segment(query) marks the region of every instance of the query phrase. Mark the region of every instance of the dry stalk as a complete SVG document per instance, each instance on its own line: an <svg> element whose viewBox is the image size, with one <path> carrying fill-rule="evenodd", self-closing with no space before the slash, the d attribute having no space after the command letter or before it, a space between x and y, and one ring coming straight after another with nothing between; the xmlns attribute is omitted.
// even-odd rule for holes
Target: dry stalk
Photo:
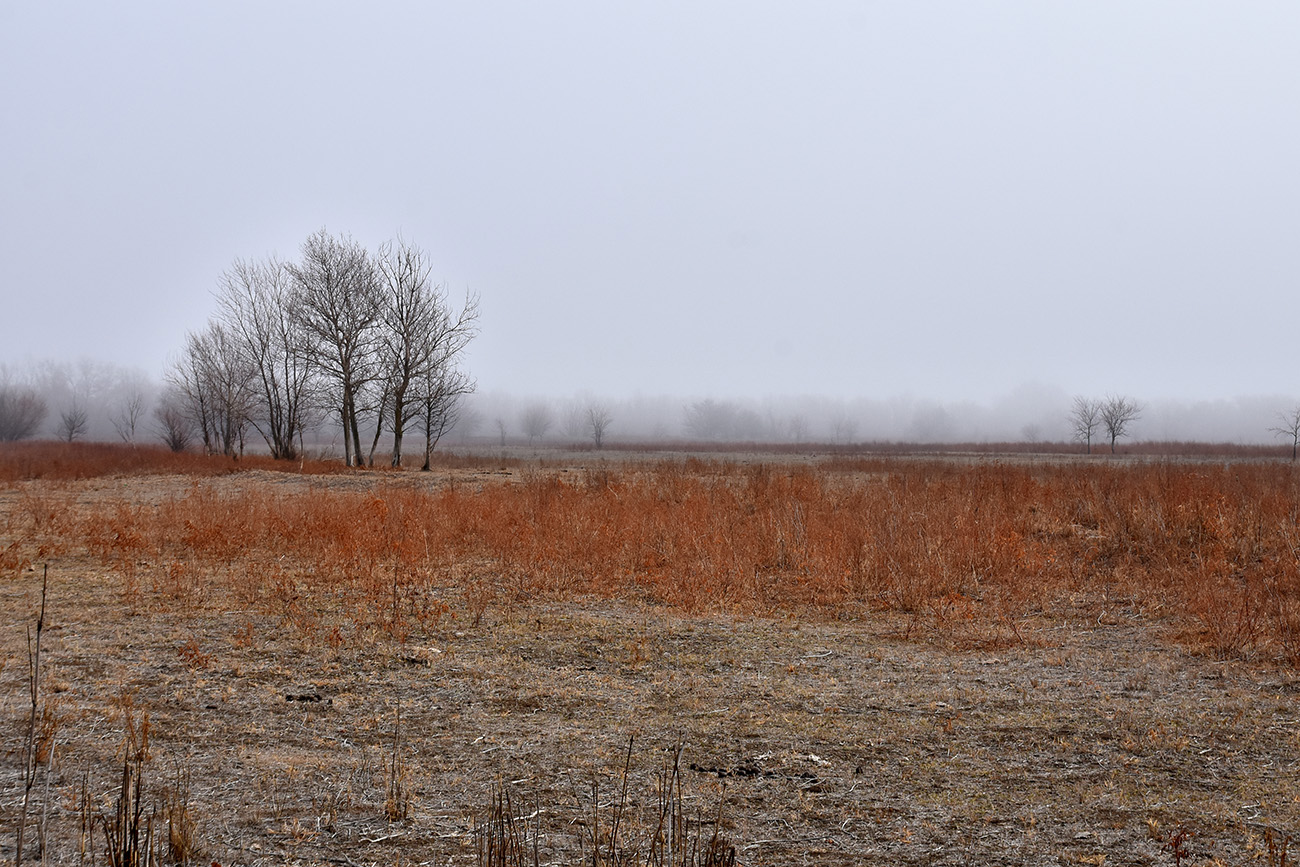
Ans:
<svg viewBox="0 0 1300 867"><path fill-rule="evenodd" d="M391 823L408 818L410 809L409 794L406 789L405 783L408 772L402 757L401 730L401 706L399 701L397 709L392 744L392 754L387 769L387 794L385 804L385 816Z"/></svg>
<svg viewBox="0 0 1300 867"><path fill-rule="evenodd" d="M607 804L602 804L599 781L592 780L589 806L578 805L579 815L562 825L582 827L578 840L579 863L592 867L622 867L633 864L648 867L735 867L736 849L720 834L723 818L723 804L719 802L717 815L707 820L702 814L692 818L687 809L682 785L681 762L684 746L678 744L655 777L656 794L655 813L647 816L635 809L631 791L634 738L629 738L616 796ZM537 805L529 816L517 815L509 788L498 778L492 789L486 820L476 826L479 867L536 867L540 862L540 841L543 835L537 820L546 811Z"/></svg>
<svg viewBox="0 0 1300 867"><path fill-rule="evenodd" d="M40 682L41 646L45 620L48 582L48 564L43 569L43 576L40 611L36 625L34 642L30 627L27 633L30 709L23 753L23 798L16 829L15 864L20 865L23 859L26 820L29 812L31 796L35 783L38 760L37 735L37 723L40 716ZM46 761L52 761L52 746ZM42 839L44 823L43 819L41 823ZM40 857L44 857L43 844ZM47 765L47 783L49 769Z"/></svg>

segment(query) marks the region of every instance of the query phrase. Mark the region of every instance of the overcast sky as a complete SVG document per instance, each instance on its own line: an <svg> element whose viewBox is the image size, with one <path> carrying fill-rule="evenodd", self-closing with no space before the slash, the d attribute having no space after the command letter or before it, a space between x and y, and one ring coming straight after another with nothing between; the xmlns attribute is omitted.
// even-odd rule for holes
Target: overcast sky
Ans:
<svg viewBox="0 0 1300 867"><path fill-rule="evenodd" d="M302 239L322 226L374 246L398 232L429 249L453 295L480 293L483 319L468 365L484 390L547 394L888 397L992 401L1029 382L1076 393L1198 400L1300 390L1300 2L1105 2L365 3L0 3L0 362L87 356L160 374L185 337L206 324L218 275L237 257L296 256Z"/></svg>

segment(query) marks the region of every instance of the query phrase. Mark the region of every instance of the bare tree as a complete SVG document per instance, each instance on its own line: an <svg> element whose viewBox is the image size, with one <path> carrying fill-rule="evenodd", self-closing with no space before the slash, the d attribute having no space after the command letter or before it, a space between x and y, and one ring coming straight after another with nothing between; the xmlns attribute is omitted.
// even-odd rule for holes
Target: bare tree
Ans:
<svg viewBox="0 0 1300 867"><path fill-rule="evenodd" d="M551 410L546 404L538 402L528 406L521 415L520 424L531 445L537 440L544 438L551 428L554 420Z"/></svg>
<svg viewBox="0 0 1300 867"><path fill-rule="evenodd" d="M162 442L173 452L183 452L188 448L193 436L193 421L184 406L184 396L172 391L164 395L154 409L155 429Z"/></svg>
<svg viewBox="0 0 1300 867"><path fill-rule="evenodd" d="M185 407L192 421L199 428L206 453L210 454L219 452L233 457L242 454L245 434L254 403L254 373L229 332L220 322L212 321L203 332L188 334L185 353L169 374L169 381L184 400Z"/></svg>
<svg viewBox="0 0 1300 867"><path fill-rule="evenodd" d="M1102 423L1103 415L1103 406L1102 402L1080 396L1075 396L1069 416L1069 421L1074 438L1085 443L1087 453L1091 455L1091 442Z"/></svg>
<svg viewBox="0 0 1300 867"><path fill-rule="evenodd" d="M462 443L469 443L483 425L484 421L483 415L471 406L462 404L458 412L454 428L454 432Z"/></svg>
<svg viewBox="0 0 1300 867"><path fill-rule="evenodd" d="M123 400L118 410L110 416L110 420L119 437L128 445L134 445L139 421L144 414L145 400L143 392L133 387Z"/></svg>
<svg viewBox="0 0 1300 867"><path fill-rule="evenodd" d="M295 284L295 319L307 341L311 359L334 388L330 399L343 427L346 464L353 467L362 463L359 416L363 390L377 375L377 345L381 306L375 270L367 251L349 237L334 237L323 228L303 242L301 262L287 266Z"/></svg>
<svg viewBox="0 0 1300 867"><path fill-rule="evenodd" d="M69 408L61 413L58 429L59 436L66 442L71 443L83 436L88 425L88 415L85 409L78 403L74 401Z"/></svg>
<svg viewBox="0 0 1300 867"><path fill-rule="evenodd" d="M688 436L702 440L725 441L756 440L762 435L762 421L755 412L732 402L716 401L710 398L690 405L684 410L684 428Z"/></svg>
<svg viewBox="0 0 1300 867"><path fill-rule="evenodd" d="M293 279L286 264L273 257L260 261L237 260L219 279L218 316L230 337L231 343L252 375L252 398L249 421L265 440L273 458L290 460L299 457L302 437L309 415L314 377L308 354L308 346L297 326L299 295L293 291Z"/></svg>
<svg viewBox="0 0 1300 867"><path fill-rule="evenodd" d="M831 427L833 443L842 444L848 444L856 441L858 433L858 422L845 412L837 412L833 418Z"/></svg>
<svg viewBox="0 0 1300 867"><path fill-rule="evenodd" d="M31 389L11 387L0 387L0 441L11 442L25 439L35 434L43 422L47 414L47 407L44 401Z"/></svg>
<svg viewBox="0 0 1300 867"><path fill-rule="evenodd" d="M691 404L685 408L683 425L686 433L691 438L703 440L719 440L725 438L734 425L735 409L728 404L717 402L711 398Z"/></svg>
<svg viewBox="0 0 1300 867"><path fill-rule="evenodd" d="M427 471L431 469L431 455L442 435L455 426L458 419L463 397L474 391L475 383L468 375L454 366L446 366L439 368L427 368L425 374L416 382L420 396L420 425L424 433L425 441L422 470Z"/></svg>
<svg viewBox="0 0 1300 867"><path fill-rule="evenodd" d="M499 437L499 442L501 447L506 446L507 436L507 428L503 419L497 418L495 421L495 425L498 431Z"/></svg>
<svg viewBox="0 0 1300 867"><path fill-rule="evenodd" d="M479 297L468 293L460 310L455 313L447 303L445 293L439 288L434 294L436 314L432 326L422 338L426 344L418 353L424 360L418 371L416 390L425 440L423 470L429 469L431 453L441 436L456 424L463 398L475 390L476 382L458 366L463 353L476 334L479 311Z"/></svg>
<svg viewBox="0 0 1300 867"><path fill-rule="evenodd" d="M570 441L576 442L584 437L587 425L585 406L580 400L575 399L566 402L561 409L559 422L562 435Z"/></svg>
<svg viewBox="0 0 1300 867"><path fill-rule="evenodd" d="M787 420L786 429L790 440L797 444L802 444L808 435L809 426L806 418L799 414L791 415Z"/></svg>
<svg viewBox="0 0 1300 867"><path fill-rule="evenodd" d="M452 317L445 288L431 281L428 255L420 248L400 238L381 247L375 261L380 280L381 324L379 346L382 382L381 404L392 428L393 440L392 467L401 466L404 433L413 419L423 411L427 422L430 395L439 393L448 381L439 379L438 368L450 366L476 331L477 299L468 298L460 316ZM427 445L429 426L424 424Z"/></svg>
<svg viewBox="0 0 1300 867"><path fill-rule="evenodd" d="M1108 396L1101 406L1101 416L1102 422L1110 441L1111 454L1114 453L1117 439L1127 436L1130 424L1140 418L1141 406L1131 398L1120 396Z"/></svg>
<svg viewBox="0 0 1300 867"><path fill-rule="evenodd" d="M612 422L612 415L605 405L597 403L588 406L587 411L588 426L590 434L596 449L602 449L606 433Z"/></svg>
<svg viewBox="0 0 1300 867"><path fill-rule="evenodd" d="M1278 414L1279 425L1268 429L1276 435L1290 438L1292 442L1292 449L1291 460L1295 461L1297 457L1297 452L1300 447L1300 406L1288 412Z"/></svg>

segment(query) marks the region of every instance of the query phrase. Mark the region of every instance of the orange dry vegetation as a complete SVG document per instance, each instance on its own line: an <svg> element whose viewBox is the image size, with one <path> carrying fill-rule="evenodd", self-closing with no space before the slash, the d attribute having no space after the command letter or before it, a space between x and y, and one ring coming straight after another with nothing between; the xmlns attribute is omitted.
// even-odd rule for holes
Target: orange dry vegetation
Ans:
<svg viewBox="0 0 1300 867"><path fill-rule="evenodd" d="M401 638L432 625L459 599L471 615L531 599L636 598L687 610L768 614L789 611L852 619L877 611L898 616L899 629L982 646L1025 641L1030 620L1125 615L1166 621L1215 654L1300 665L1300 564L1296 526L1300 495L1296 469L1280 462L1023 462L841 458L819 464L747 465L723 461L634 462L573 472L535 467L505 482L400 473L373 474L361 485L236 485L201 481L158 502L111 501L93 510L61 508L58 490L24 489L27 507L11 511L0 568L55 554L86 555L119 574L128 595L147 585L180 605L200 604L214 588L338 643L382 632Z"/></svg>

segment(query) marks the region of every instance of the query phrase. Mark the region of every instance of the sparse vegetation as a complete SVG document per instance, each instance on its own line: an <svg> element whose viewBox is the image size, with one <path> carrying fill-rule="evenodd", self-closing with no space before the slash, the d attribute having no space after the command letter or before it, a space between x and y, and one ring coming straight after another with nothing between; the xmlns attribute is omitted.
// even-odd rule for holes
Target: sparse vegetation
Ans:
<svg viewBox="0 0 1300 867"><path fill-rule="evenodd" d="M842 459L817 466L747 465L687 460L568 474L543 470L524 474L514 484L426 487L378 478L364 490L283 492L260 487L221 490L199 486L155 507L98 510L66 518L66 531L109 567L144 558L204 572L223 570L231 582L265 562L281 563L282 585L240 585L250 601L269 609L319 598L349 599L356 623L397 631L430 615L430 588L459 580L469 565L493 578L499 594L521 598L646 598L687 611L757 614L807 610L834 617L860 617L884 610L906 618L910 630L967 630L982 641L1016 641L1020 619L1053 608L1072 593L1103 591L1134 604L1167 606L1218 655L1300 662L1294 644L1300 632L1300 570L1293 516L1300 509L1293 470L1273 464L1146 463L1125 465L976 463L965 465L939 460ZM951 618L954 608L969 611L971 617Z"/></svg>
<svg viewBox="0 0 1300 867"><path fill-rule="evenodd" d="M863 456L608 461L586 466L448 456L433 476L317 465L201 457L142 447L36 443L0 448L0 561L13 610L34 610L34 564L50 562L61 627L54 632L51 736L61 767L50 779L49 852L75 853L77 791L89 771L95 851L103 853L118 801L155 853L184 851L227 864L267 857L314 862L343 851L360 860L477 858L488 863L663 863L743 863L797 863L838 854L857 863L958 859L1005 864L1031 857L1179 859L1282 857L1295 825L1300 742L1287 733L1300 658L1300 578L1293 516L1300 510L1300 478L1286 460L1053 460ZM86 735L101 717L138 733L147 712L150 741L179 770L173 775L120 763L141 750ZM26 726L31 713L20 634L0 636L10 717ZM609 732L622 731L666 759L650 786ZM13 761L1 773L0 827L15 828L24 778ZM654 830L667 815L689 824L694 862ZM513 834L523 861L484 861L484 827L502 840Z"/></svg>

